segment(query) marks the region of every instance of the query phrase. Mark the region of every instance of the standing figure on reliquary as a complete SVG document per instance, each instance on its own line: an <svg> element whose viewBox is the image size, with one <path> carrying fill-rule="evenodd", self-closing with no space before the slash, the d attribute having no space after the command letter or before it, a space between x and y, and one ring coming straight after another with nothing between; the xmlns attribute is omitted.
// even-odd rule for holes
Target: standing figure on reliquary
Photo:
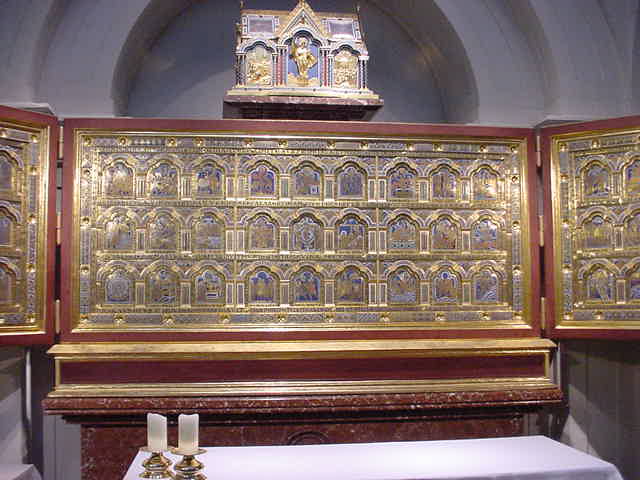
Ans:
<svg viewBox="0 0 640 480"><path fill-rule="evenodd" d="M380 99L367 87L367 66L369 55L361 33L358 13L328 13L314 12L305 0L300 0L292 12L278 11L245 10L241 1L241 21L238 25L236 55L236 86L227 93L230 97L248 95L317 96L362 99Z"/></svg>

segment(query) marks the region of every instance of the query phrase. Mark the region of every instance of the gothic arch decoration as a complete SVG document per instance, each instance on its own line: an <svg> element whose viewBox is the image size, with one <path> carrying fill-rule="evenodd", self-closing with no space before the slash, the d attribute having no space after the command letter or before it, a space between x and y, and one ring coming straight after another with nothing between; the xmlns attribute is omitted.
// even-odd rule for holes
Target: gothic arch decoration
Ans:
<svg viewBox="0 0 640 480"><path fill-rule="evenodd" d="M612 195L613 185L611 169L602 162L598 160L593 160L581 169L582 189L582 197L584 201L594 200L599 201L608 198Z"/></svg>
<svg viewBox="0 0 640 480"><path fill-rule="evenodd" d="M152 306L173 306L178 305L180 298L180 275L178 270L162 263L152 267L144 274L146 298L146 304Z"/></svg>
<svg viewBox="0 0 640 480"><path fill-rule="evenodd" d="M501 224L490 216L485 215L472 223L470 230L470 245L472 251L496 251L501 248Z"/></svg>
<svg viewBox="0 0 640 480"><path fill-rule="evenodd" d="M616 276L613 271L604 264L596 263L581 276L583 281L583 298L586 303L609 304L615 303L616 299L616 293L615 282Z"/></svg>
<svg viewBox="0 0 640 480"><path fill-rule="evenodd" d="M418 223L406 214L401 214L388 221L387 228L387 249L391 252L417 252L419 249L419 237L420 231Z"/></svg>
<svg viewBox="0 0 640 480"><path fill-rule="evenodd" d="M319 305L324 303L324 280L322 274L317 271L314 267L308 266L303 266L291 275L290 286L291 298L290 303L293 305Z"/></svg>
<svg viewBox="0 0 640 480"><path fill-rule="evenodd" d="M636 210L624 218L623 223L622 235L623 241L623 246L625 249L634 248L640 248L640 210Z"/></svg>
<svg viewBox="0 0 640 480"><path fill-rule="evenodd" d="M180 184L181 180L180 169L172 159L161 159L154 163L149 169L147 175L147 189L149 197L160 199L171 199L180 197Z"/></svg>
<svg viewBox="0 0 640 480"><path fill-rule="evenodd" d="M446 164L442 164L433 169L430 175L431 191L431 199L435 201L445 201L449 202L454 201L460 198L459 183L459 179L460 175L458 171Z"/></svg>
<svg viewBox="0 0 640 480"><path fill-rule="evenodd" d="M613 232L613 223L610 217L603 212L599 211L594 211L588 215L586 219L581 223L582 235L582 245L585 250L598 250L612 248Z"/></svg>
<svg viewBox="0 0 640 480"><path fill-rule="evenodd" d="M249 196L252 198L278 198L278 193L279 177L278 170L270 163L266 161L258 161L248 172L248 176Z"/></svg>
<svg viewBox="0 0 640 480"><path fill-rule="evenodd" d="M20 182L19 179L20 164L15 159L12 155L5 151L0 151L0 191L17 193L18 186Z"/></svg>
<svg viewBox="0 0 640 480"><path fill-rule="evenodd" d="M192 190L195 197L200 198L224 198L225 194L225 182L226 176L225 171L216 160L209 158L205 158L196 165L193 170L193 181Z"/></svg>
<svg viewBox="0 0 640 480"><path fill-rule="evenodd" d="M103 196L110 198L131 198L135 196L135 168L129 159L125 157L116 157L105 166L103 177Z"/></svg>
<svg viewBox="0 0 640 480"><path fill-rule="evenodd" d="M292 192L293 198L307 199L323 199L323 194L324 176L321 168L308 161L302 162L291 171L292 187Z"/></svg>
<svg viewBox="0 0 640 480"><path fill-rule="evenodd" d="M285 64L287 73L284 79L286 84L291 87L319 87L327 66L321 60L321 49L325 51L328 46L327 34L315 13L309 9L305 12L296 13L296 18L291 17L284 22L279 31L280 42L287 47L288 57Z"/></svg>
<svg viewBox="0 0 640 480"><path fill-rule="evenodd" d="M440 251L457 251L460 249L461 237L460 239L461 233L460 225L455 219L449 215L441 215L432 222L430 226L431 246L431 250L435 252Z"/></svg>
<svg viewBox="0 0 640 480"><path fill-rule="evenodd" d="M262 38L257 40L253 39L249 39L244 41L238 45L236 52L242 54L244 54L252 49L255 45L261 45L269 50L273 50L277 49L276 43L268 38L263 34L266 32L259 32L263 33ZM261 15L254 15L252 20L262 23L262 27L266 27L264 21ZM273 23L272 25L267 26L267 28L273 27ZM271 23L268 19L265 23Z"/></svg>
<svg viewBox="0 0 640 480"><path fill-rule="evenodd" d="M275 66L274 62L275 52L275 48L264 41L258 41L243 48L245 76L245 82L247 86L254 87L270 87L274 85L275 75Z"/></svg>
<svg viewBox="0 0 640 480"><path fill-rule="evenodd" d="M246 247L246 252L275 252L279 250L279 241L280 235L278 222L266 213L259 213L248 220L247 224Z"/></svg>
<svg viewBox="0 0 640 480"><path fill-rule="evenodd" d="M0 248L11 248L17 246L17 239L18 229L21 222L21 217L8 202L0 202Z"/></svg>
<svg viewBox="0 0 640 480"><path fill-rule="evenodd" d="M625 278L625 289L626 301L629 303L640 303L640 259L634 259L630 264L630 265L623 270Z"/></svg>
<svg viewBox="0 0 640 480"><path fill-rule="evenodd" d="M631 199L635 199L640 197L640 156L634 156L625 163L622 169L623 174L622 183L622 189L624 197Z"/></svg>
<svg viewBox="0 0 640 480"><path fill-rule="evenodd" d="M388 272L387 279L387 303L390 305L417 305L420 301L420 286L419 275L409 266L400 266Z"/></svg>
<svg viewBox="0 0 640 480"><path fill-rule="evenodd" d="M321 82L322 66L318 63L322 42L307 29L297 29L299 30L288 39L284 41L289 53L289 57L286 66L287 71L286 84L292 87L320 87Z"/></svg>
<svg viewBox="0 0 640 480"><path fill-rule="evenodd" d="M334 298L335 304L344 306L351 305L365 305L368 301L368 275L361 269L354 265L346 265L336 272L334 283Z"/></svg>
<svg viewBox="0 0 640 480"><path fill-rule="evenodd" d="M453 266L442 266L435 271L431 277L431 295L432 303L437 304L460 304L462 297L461 291L462 289L462 280L461 275L457 272Z"/></svg>
<svg viewBox="0 0 640 480"><path fill-rule="evenodd" d="M346 253L363 253L367 251L368 243L367 223L355 214L348 214L336 223L335 242L336 251Z"/></svg>
<svg viewBox="0 0 640 480"><path fill-rule="evenodd" d="M333 56L333 87L347 89L358 89L361 82L359 68L359 64L360 56L358 52L349 45L342 45L332 52Z"/></svg>
<svg viewBox="0 0 640 480"><path fill-rule="evenodd" d="M279 296L280 290L280 277L268 267L258 267L245 277L247 278L245 288L248 293L248 303L251 305L278 305L280 302Z"/></svg>
<svg viewBox="0 0 640 480"><path fill-rule="evenodd" d="M292 222L291 227L291 251L295 252L314 253L321 253L324 249L324 224L312 214L304 214Z"/></svg>
<svg viewBox="0 0 640 480"><path fill-rule="evenodd" d="M105 233L98 238L102 240L102 248L106 250L124 252L134 251L136 248L136 233L137 223L130 212L124 209L113 209L103 222L103 232Z"/></svg>
<svg viewBox="0 0 640 480"><path fill-rule="evenodd" d="M480 266L471 276L472 303L477 304L496 304L501 302L503 298L502 286L503 282L503 274L491 266Z"/></svg>
<svg viewBox="0 0 640 480"><path fill-rule="evenodd" d="M339 200L343 199L348 200L367 200L367 172L354 162L349 161L336 170L336 199Z"/></svg>
<svg viewBox="0 0 640 480"><path fill-rule="evenodd" d="M131 305L135 303L134 294L134 289L135 281L131 272L122 264L117 266L108 268L106 272L98 276L102 279L104 298L104 304L108 306L116 306Z"/></svg>
<svg viewBox="0 0 640 480"><path fill-rule="evenodd" d="M12 267L9 263L4 261L4 259L0 259L0 305L7 307L13 307L16 301L17 293L18 270Z"/></svg>
<svg viewBox="0 0 640 480"><path fill-rule="evenodd" d="M191 285L192 298L191 300L194 305L223 305L227 303L226 296L226 287L227 283L226 276L217 268L212 265L202 265L192 274L191 279L192 287Z"/></svg>
<svg viewBox="0 0 640 480"><path fill-rule="evenodd" d="M205 210L191 220L191 249L195 252L225 252L225 222L217 215L213 211Z"/></svg>
<svg viewBox="0 0 640 480"><path fill-rule="evenodd" d="M174 252L179 250L180 246L179 239L182 222L178 218L172 211L162 209L149 216L146 223L146 240L147 250L161 252Z"/></svg>
<svg viewBox="0 0 640 480"><path fill-rule="evenodd" d="M388 193L387 198L391 201L412 201L417 199L417 173L415 170L405 163L399 163L388 172Z"/></svg>
<svg viewBox="0 0 640 480"><path fill-rule="evenodd" d="M488 165L482 165L471 173L471 198L475 201L495 201L501 199L500 179L500 174Z"/></svg>

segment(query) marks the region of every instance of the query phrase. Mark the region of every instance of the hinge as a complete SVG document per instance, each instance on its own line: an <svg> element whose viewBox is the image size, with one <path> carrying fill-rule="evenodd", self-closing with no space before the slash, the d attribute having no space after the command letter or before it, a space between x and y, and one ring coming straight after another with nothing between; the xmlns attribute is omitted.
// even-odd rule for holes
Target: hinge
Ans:
<svg viewBox="0 0 640 480"><path fill-rule="evenodd" d="M537 133L536 136L536 145L535 149L536 153L536 164L538 168L542 168L541 149L541 145L540 147L541 141L541 137L539 133Z"/></svg>
<svg viewBox="0 0 640 480"><path fill-rule="evenodd" d="M60 301L59 299L55 301L55 333L58 334L60 333Z"/></svg>
<svg viewBox="0 0 640 480"><path fill-rule="evenodd" d="M542 330L546 329L546 297L542 296L540 299L540 308L541 322L540 322Z"/></svg>
<svg viewBox="0 0 640 480"><path fill-rule="evenodd" d="M61 213L56 213L56 243L59 247L61 244Z"/></svg>
<svg viewBox="0 0 640 480"><path fill-rule="evenodd" d="M64 151L64 128L61 124L59 127L58 148L58 162L60 165L63 159Z"/></svg>
<svg viewBox="0 0 640 480"><path fill-rule="evenodd" d="M544 248L545 242L544 219L544 215L539 215L539 246Z"/></svg>

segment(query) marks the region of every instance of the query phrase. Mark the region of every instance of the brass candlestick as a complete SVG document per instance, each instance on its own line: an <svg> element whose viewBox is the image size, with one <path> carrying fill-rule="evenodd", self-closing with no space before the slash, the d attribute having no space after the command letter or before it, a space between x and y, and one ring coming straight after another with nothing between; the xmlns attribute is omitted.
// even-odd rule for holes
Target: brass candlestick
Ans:
<svg viewBox="0 0 640 480"><path fill-rule="evenodd" d="M165 457L162 452L153 452L147 446L140 449L143 452L150 453L150 455L142 464L145 470L139 477L149 479L173 479L174 475L170 472L169 468L173 462Z"/></svg>
<svg viewBox="0 0 640 480"><path fill-rule="evenodd" d="M200 455L206 452L206 450L200 449L194 454L186 454L182 452L177 448L172 448L171 452L176 455L182 455L183 459L174 465L175 474L174 479L177 480L206 480L206 476L200 472L204 469L204 464L198 461L195 457L196 455Z"/></svg>

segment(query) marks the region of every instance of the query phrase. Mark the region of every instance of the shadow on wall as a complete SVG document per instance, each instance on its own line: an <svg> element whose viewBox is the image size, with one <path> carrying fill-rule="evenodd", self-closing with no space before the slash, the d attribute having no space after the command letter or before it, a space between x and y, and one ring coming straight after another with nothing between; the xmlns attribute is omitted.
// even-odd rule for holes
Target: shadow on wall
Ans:
<svg viewBox="0 0 640 480"><path fill-rule="evenodd" d="M239 18L238 0L209 0L192 4L167 27L152 46L140 66L131 88L126 115L145 117L222 118L223 96L233 86L235 79L235 34L234 27ZM373 119L377 121L444 122L441 98L428 63L418 47L397 23L379 9L366 3L362 12L365 34L371 57L370 70L371 87L385 99L385 106ZM292 9L296 2L252 0L246 2L246 8ZM339 11L352 11L351 2L311 2L312 7L320 10Z"/></svg>
<svg viewBox="0 0 640 480"><path fill-rule="evenodd" d="M563 386L569 407L570 414L564 426L561 439L565 443L616 465L624 477L630 479L640 478L640 457L637 452L640 441L640 414L637 409L640 398L640 349L637 342L618 342L573 340L562 343L561 350Z"/></svg>
<svg viewBox="0 0 640 480"><path fill-rule="evenodd" d="M23 405L25 356L24 349L16 347L1 347L0 352L0 463L22 463L26 461L27 451L27 436Z"/></svg>

